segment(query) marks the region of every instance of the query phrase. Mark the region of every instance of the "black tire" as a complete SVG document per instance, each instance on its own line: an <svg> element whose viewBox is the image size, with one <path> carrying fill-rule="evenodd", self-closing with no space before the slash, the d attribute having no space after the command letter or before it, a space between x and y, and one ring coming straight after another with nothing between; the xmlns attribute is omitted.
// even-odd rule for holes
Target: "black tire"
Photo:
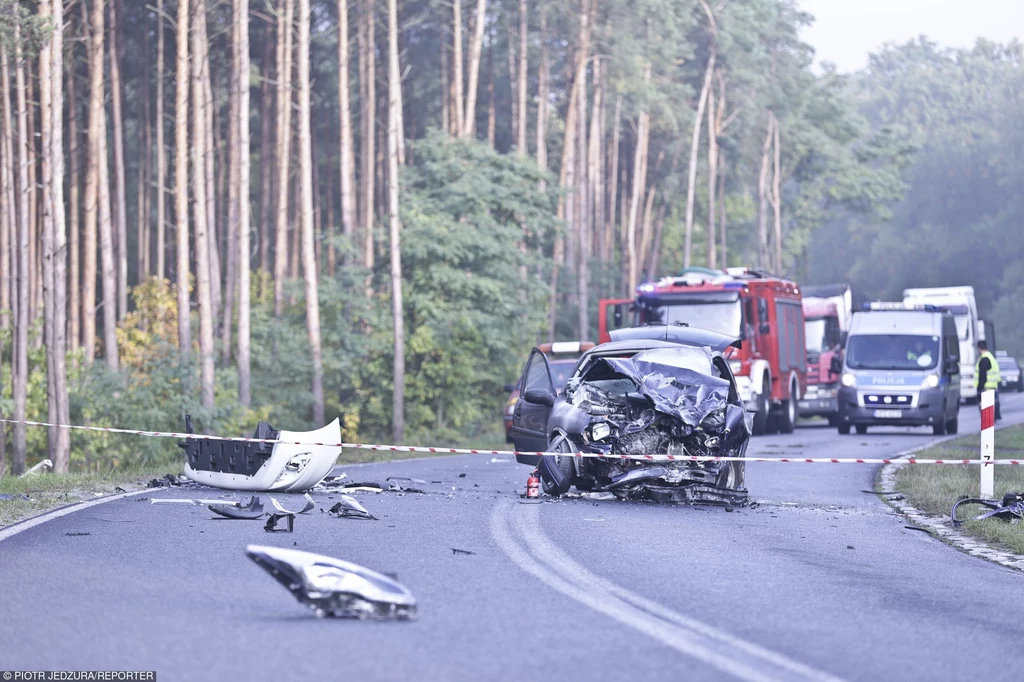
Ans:
<svg viewBox="0 0 1024 682"><path fill-rule="evenodd" d="M946 422L946 430L948 434L958 434L958 413L950 420Z"/></svg>
<svg viewBox="0 0 1024 682"><path fill-rule="evenodd" d="M566 493L571 486L574 476L574 472L573 457L557 457L553 457L556 467L565 475L568 485L563 485L562 489L556 488L542 473L541 478L541 486L544 493L552 496L556 496ZM555 439L549 442L547 452L561 452L570 453L574 451L571 446L563 436L556 436Z"/></svg>
<svg viewBox="0 0 1024 682"><path fill-rule="evenodd" d="M763 435L768 432L769 410L769 404L767 395L763 392L757 396L757 410L754 414L752 426L752 435Z"/></svg>
<svg viewBox="0 0 1024 682"><path fill-rule="evenodd" d="M1017 388L1017 392L1024 392L1024 379L1023 379L1019 382L1018 383Z"/></svg>
<svg viewBox="0 0 1024 682"><path fill-rule="evenodd" d="M943 420L933 425L933 435L937 436L941 436L946 435L947 429L947 423Z"/></svg>
<svg viewBox="0 0 1024 682"><path fill-rule="evenodd" d="M828 424L830 427L834 427L839 426L839 416L834 414L827 417ZM850 430L847 426L847 432Z"/></svg>
<svg viewBox="0 0 1024 682"><path fill-rule="evenodd" d="M842 423L838 425L838 433L841 435L849 435L851 431L851 424Z"/></svg>
<svg viewBox="0 0 1024 682"><path fill-rule="evenodd" d="M868 426L864 424L859 424L855 426L856 432L859 435L866 435L868 428Z"/></svg>
<svg viewBox="0 0 1024 682"><path fill-rule="evenodd" d="M790 398L782 403L782 409L776 420L779 432L786 434L793 433L799 416L799 409L796 395L798 385L791 381L790 390Z"/></svg>

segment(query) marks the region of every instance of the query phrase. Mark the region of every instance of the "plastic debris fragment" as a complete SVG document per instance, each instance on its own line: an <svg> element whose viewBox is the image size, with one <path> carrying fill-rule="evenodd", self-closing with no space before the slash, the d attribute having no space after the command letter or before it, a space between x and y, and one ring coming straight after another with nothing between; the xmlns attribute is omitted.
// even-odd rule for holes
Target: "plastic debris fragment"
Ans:
<svg viewBox="0 0 1024 682"><path fill-rule="evenodd" d="M220 516L231 519L254 520L261 518L264 514L264 508L259 496L251 496L246 503L212 504L208 507L212 512Z"/></svg>
<svg viewBox="0 0 1024 682"><path fill-rule="evenodd" d="M372 520L378 520L374 516L367 511L359 502L349 495L342 495L341 500L331 507L328 512L340 518L358 518Z"/></svg>

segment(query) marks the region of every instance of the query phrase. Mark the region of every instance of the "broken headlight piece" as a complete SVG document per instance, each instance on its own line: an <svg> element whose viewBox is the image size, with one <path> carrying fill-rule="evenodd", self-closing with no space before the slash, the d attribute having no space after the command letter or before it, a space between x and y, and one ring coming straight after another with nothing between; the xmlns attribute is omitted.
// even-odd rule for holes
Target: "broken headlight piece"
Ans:
<svg viewBox="0 0 1024 682"><path fill-rule="evenodd" d="M614 432L612 425L604 421L591 423L586 432L589 442L600 442L612 436Z"/></svg>

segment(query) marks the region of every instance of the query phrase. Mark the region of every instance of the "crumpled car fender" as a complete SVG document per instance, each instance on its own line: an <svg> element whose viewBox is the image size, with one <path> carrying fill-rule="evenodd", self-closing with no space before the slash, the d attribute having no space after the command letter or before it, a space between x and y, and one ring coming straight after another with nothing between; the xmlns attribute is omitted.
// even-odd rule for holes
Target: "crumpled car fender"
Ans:
<svg viewBox="0 0 1024 682"><path fill-rule="evenodd" d="M336 419L329 424L315 431L303 432L280 431L278 439L285 442L274 443L271 455L256 472L250 475L193 468L190 462L186 461L184 474L193 481L214 487L242 491L301 492L312 488L329 474L341 453L341 447L337 445L313 445L309 443L337 444L341 442L340 421Z"/></svg>

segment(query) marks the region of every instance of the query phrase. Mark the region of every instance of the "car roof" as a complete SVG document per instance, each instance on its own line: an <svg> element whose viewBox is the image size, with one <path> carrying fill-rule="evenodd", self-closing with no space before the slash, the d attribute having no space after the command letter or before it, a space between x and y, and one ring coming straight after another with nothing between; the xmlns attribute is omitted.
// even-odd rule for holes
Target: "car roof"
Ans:
<svg viewBox="0 0 1024 682"><path fill-rule="evenodd" d="M709 330L681 325L648 325L615 330L610 332L612 342L629 341L654 340L698 347L708 347L717 352L723 352L730 347L741 348L741 341L733 337Z"/></svg>

